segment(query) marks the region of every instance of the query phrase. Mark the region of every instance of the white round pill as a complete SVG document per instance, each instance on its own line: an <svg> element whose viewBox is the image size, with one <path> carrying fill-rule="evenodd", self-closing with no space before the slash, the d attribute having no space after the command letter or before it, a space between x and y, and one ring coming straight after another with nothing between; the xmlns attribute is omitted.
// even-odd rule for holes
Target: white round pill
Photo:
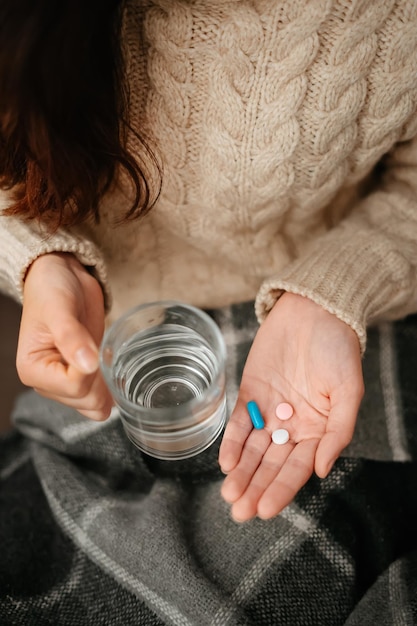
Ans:
<svg viewBox="0 0 417 626"><path fill-rule="evenodd" d="M289 434L287 430L285 429L278 429L272 432L272 441L276 444L282 445L288 442L289 440Z"/></svg>

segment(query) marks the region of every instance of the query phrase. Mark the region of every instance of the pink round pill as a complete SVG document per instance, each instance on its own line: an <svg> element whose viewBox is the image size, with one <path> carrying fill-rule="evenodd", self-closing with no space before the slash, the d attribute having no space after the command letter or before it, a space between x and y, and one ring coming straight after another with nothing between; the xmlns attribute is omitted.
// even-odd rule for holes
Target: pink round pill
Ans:
<svg viewBox="0 0 417 626"><path fill-rule="evenodd" d="M278 404L276 408L276 416L281 420L287 420L291 418L293 414L293 407L288 403L285 402Z"/></svg>

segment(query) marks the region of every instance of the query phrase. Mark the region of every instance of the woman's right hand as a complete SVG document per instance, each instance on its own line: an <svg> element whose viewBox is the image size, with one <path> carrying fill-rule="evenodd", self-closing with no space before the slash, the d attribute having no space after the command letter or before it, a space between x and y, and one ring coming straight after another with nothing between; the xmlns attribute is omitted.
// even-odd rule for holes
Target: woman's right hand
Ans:
<svg viewBox="0 0 417 626"><path fill-rule="evenodd" d="M23 306L17 352L17 369L20 379L26 385L32 387L40 394L74 408L85 416L95 420L103 420L109 416L113 401L99 370L98 347L103 336L105 315L103 294L100 284L80 263L71 253L49 253L37 258L30 267L25 280Z"/></svg>

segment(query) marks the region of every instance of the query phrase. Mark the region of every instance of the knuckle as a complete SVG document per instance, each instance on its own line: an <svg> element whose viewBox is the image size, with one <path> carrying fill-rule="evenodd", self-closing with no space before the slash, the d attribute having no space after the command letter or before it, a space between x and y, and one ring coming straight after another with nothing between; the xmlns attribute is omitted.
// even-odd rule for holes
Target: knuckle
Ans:
<svg viewBox="0 0 417 626"><path fill-rule="evenodd" d="M304 472L308 469L308 467L307 463L303 460L296 457L294 457L290 455L286 461L286 464L290 467L295 471L299 471Z"/></svg>
<svg viewBox="0 0 417 626"><path fill-rule="evenodd" d="M74 325L64 320L54 331L54 340L57 345L61 346L68 341L68 339L74 337Z"/></svg>
<svg viewBox="0 0 417 626"><path fill-rule="evenodd" d="M27 386L32 386L33 376L31 367L26 358L21 355L17 354L16 361L16 370L19 378L22 383Z"/></svg>
<svg viewBox="0 0 417 626"><path fill-rule="evenodd" d="M95 421L103 421L107 419L109 411L101 410L94 408L86 409L88 408L86 408L79 411L81 413L90 419L94 420Z"/></svg>
<svg viewBox="0 0 417 626"><path fill-rule="evenodd" d="M107 403L105 402L100 398L94 397L93 399L94 401L91 408L98 414L103 415L103 419L108 416L110 412L110 408L109 408Z"/></svg>
<svg viewBox="0 0 417 626"><path fill-rule="evenodd" d="M88 397L91 387L91 382L90 377L84 376L78 378L75 380L71 381L70 386L69 392L72 397L79 400L83 399L84 401Z"/></svg>
<svg viewBox="0 0 417 626"><path fill-rule="evenodd" d="M93 413L98 416L103 416L99 419L104 419L108 417L111 407L107 400L108 399L103 398L103 394L100 394L95 392L91 392L83 398L83 410L88 412Z"/></svg>

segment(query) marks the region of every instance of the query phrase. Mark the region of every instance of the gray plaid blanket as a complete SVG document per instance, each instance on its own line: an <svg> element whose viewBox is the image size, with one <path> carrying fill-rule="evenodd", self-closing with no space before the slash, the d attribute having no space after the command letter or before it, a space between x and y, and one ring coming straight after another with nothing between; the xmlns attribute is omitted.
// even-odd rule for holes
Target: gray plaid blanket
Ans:
<svg viewBox="0 0 417 626"><path fill-rule="evenodd" d="M158 461L138 452L125 436L117 415L100 424L86 420L70 409L40 398L32 392L22 395L14 410L15 431L0 439L0 626L163 626L305 626L408 626L417 622L417 316L411 316L405 320L371 329L364 367L366 391L354 440L325 481L313 476L283 513L270 521L255 520L241 525L233 522L219 492L222 477L217 464L218 442L196 458L177 462ZM257 327L252 302L212 312L224 335L228 349L228 398L230 409L235 399L243 365Z"/></svg>

